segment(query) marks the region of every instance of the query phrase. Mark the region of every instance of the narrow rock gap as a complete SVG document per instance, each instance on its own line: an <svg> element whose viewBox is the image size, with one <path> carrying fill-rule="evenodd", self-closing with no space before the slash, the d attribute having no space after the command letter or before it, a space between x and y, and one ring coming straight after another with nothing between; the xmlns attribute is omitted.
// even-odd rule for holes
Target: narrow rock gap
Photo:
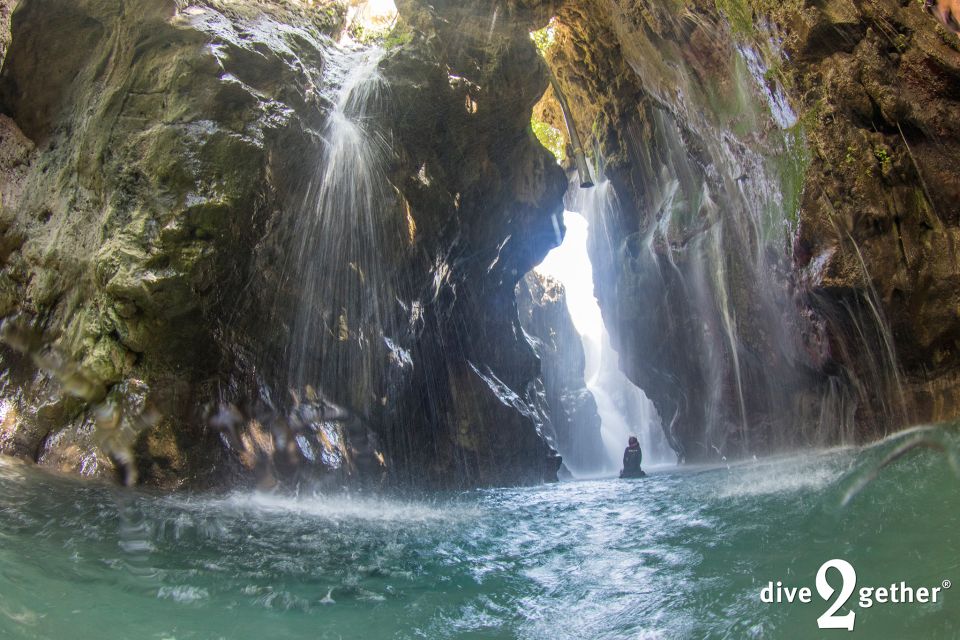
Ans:
<svg viewBox="0 0 960 640"><path fill-rule="evenodd" d="M594 273L588 250L589 222L582 213L566 210L562 216L566 232L562 242L533 272L538 276L559 282L564 293L563 300L582 343L585 359L584 380L595 401L601 422L602 456L595 464L571 470L575 475L618 470L623 448L631 435L638 436L647 464L668 463L676 460L663 435L661 419L649 398L620 371L618 355L611 345L598 302L594 294ZM566 452L561 447L560 453L566 458L577 456L575 452Z"/></svg>

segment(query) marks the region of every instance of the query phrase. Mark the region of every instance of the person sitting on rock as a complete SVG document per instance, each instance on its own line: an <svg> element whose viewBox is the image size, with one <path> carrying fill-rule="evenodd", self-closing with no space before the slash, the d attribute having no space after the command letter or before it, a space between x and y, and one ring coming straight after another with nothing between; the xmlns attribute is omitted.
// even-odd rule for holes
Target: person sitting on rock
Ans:
<svg viewBox="0 0 960 640"><path fill-rule="evenodd" d="M960 36L960 0L926 0L925 8L942 22L947 29Z"/></svg>
<svg viewBox="0 0 960 640"><path fill-rule="evenodd" d="M623 458L623 469L620 475L621 478L637 478L646 476L641 467L642 459L642 452L638 440L635 436L629 436L628 446L625 450Z"/></svg>

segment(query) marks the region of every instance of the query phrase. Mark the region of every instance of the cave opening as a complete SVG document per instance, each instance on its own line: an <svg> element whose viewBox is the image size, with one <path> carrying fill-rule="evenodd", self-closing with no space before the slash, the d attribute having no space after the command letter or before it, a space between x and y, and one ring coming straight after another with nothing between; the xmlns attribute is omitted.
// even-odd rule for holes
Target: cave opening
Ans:
<svg viewBox="0 0 960 640"><path fill-rule="evenodd" d="M673 463L676 459L665 438L659 415L653 403L642 390L631 382L620 369L618 355L612 345L594 289L594 271L589 252L590 219L595 213L582 205L583 212L564 210L563 221L566 231L562 241L534 270L535 274L562 287L564 304L583 347L583 379L595 402L600 421L600 438L602 445L597 452L599 459L592 460L575 451L559 451L571 463L567 465L576 476L619 470L623 450L630 436L638 436L644 453L644 462L649 465ZM583 442L573 437L570 442ZM586 198L587 204L595 198ZM574 428L584 428L575 424Z"/></svg>
<svg viewBox="0 0 960 640"><path fill-rule="evenodd" d="M365 42L383 38L393 29L399 18L399 13L394 0L351 0L348 4L345 19L346 27L342 35L342 40L346 42Z"/></svg>
<svg viewBox="0 0 960 640"><path fill-rule="evenodd" d="M567 387L552 408L556 445L573 475L616 472L620 468L622 452L630 436L636 436L640 441L646 464L660 464L675 461L676 455L667 443L658 413L652 400L621 371L618 352L613 348L594 288L594 269L591 260L591 227L603 227L605 218L615 212L617 201L612 185L603 178L603 163L595 150L593 159L588 159L568 105L549 61L549 52L556 44L560 24L555 16L541 29L529 34L548 69L550 84L531 114L530 128L539 142L572 177L575 171L580 180L571 182L562 221L556 219L557 245L532 272L533 281L528 281L527 290L553 300L562 310L554 314L553 324L565 326L566 330L540 326L541 335L547 329L547 342L578 339L582 346L582 359L576 362L570 354L561 356L562 349L546 356L541 352L545 379L553 386L569 384L573 380L580 380L586 385L575 402L576 393ZM570 377L551 370L559 366L571 369ZM584 416L584 405L588 406L592 421ZM579 403L577 410L570 406Z"/></svg>

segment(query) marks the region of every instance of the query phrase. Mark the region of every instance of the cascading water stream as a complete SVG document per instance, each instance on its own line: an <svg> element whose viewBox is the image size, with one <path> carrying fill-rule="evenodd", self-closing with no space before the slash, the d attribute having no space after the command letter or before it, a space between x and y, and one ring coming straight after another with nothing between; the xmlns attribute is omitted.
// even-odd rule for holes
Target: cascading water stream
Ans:
<svg viewBox="0 0 960 640"><path fill-rule="evenodd" d="M328 52L321 96L330 103L318 172L308 188L306 200L295 226L292 268L299 303L292 329L289 358L290 385L299 390L311 385L327 388L342 381L353 381L366 388L375 374L371 343L381 339L386 316L383 305L392 287L389 274L384 272L381 252L387 249L387 228L382 215L388 201L384 164L389 148L383 132L378 129L377 120L386 90L379 66L386 51L380 47L344 44L332 46Z"/></svg>
<svg viewBox="0 0 960 640"><path fill-rule="evenodd" d="M599 343L594 347L596 367L591 370L588 350L588 362L587 385L596 398L603 427L602 432L605 448L614 468L619 469L624 446L629 436L637 435L644 453L644 460L650 463L674 462L675 456L665 439L661 419L649 398L627 378L620 368L619 356L612 346L605 324L602 329ZM597 182L593 188L576 190L573 205L588 225L592 234L603 234L607 228L600 222L617 214L618 201L612 185L603 175L602 162L592 170ZM591 287L589 303L598 306ZM588 265L590 259L586 245L583 255Z"/></svg>
<svg viewBox="0 0 960 640"><path fill-rule="evenodd" d="M747 456L756 452L851 441L856 417L866 411L879 418L898 415L905 423L904 394L889 328L875 292L831 310L833 326L851 327L840 346L810 347L809 335L818 336L791 275L792 239L796 235L801 179L808 161L800 123L779 83L771 81L771 61L781 55L775 38L767 48L745 44L735 47L725 84L717 87L662 68L655 60L631 57L628 62L653 98L638 120L627 123L615 121L616 135L612 139L597 123L594 157L601 160L604 150L618 157L612 176L618 187L633 191L625 211L617 207L613 185L599 178L597 188L577 194L569 208L590 212L590 252L597 275L597 295L623 361L621 368L657 402L670 442L683 460ZM837 376L818 370L831 347L844 351L865 350L874 366ZM659 91L663 80L692 84L689 91ZM598 405L610 404L602 391L596 393ZM539 42L549 48L551 40L541 34ZM849 239L837 231L842 245ZM602 159L597 175L603 177Z"/></svg>
<svg viewBox="0 0 960 640"><path fill-rule="evenodd" d="M610 337L604 329L599 347L599 353L594 355L595 367L592 371L588 368L587 386L595 398L602 425L601 433L608 463L607 471L619 471L625 444L630 436L636 436L640 442L645 466L672 463L677 457L670 448L664 436L660 417L653 404L643 392L627 379L619 368L619 357L610 344ZM591 355L588 351L588 366ZM591 345L596 352L597 346Z"/></svg>
<svg viewBox="0 0 960 640"><path fill-rule="evenodd" d="M623 451L630 436L637 436L644 452L644 461L648 464L672 462L676 458L666 442L656 409L644 393L628 380L619 367L619 356L612 347L594 292L593 273L587 248L590 220L602 219L604 208L617 206L612 188L599 171L595 173L600 178L594 188L584 189L574 188L574 211L565 211L564 218L567 234L561 246L549 255L536 270L554 277L564 284L567 305L582 342L586 359L584 379L595 400L601 421L601 434L605 459L596 462L594 472L613 473L620 470Z"/></svg>
<svg viewBox="0 0 960 640"><path fill-rule="evenodd" d="M753 450L794 446L782 439L800 433L811 443L837 442L848 432L849 406L856 403L841 383L812 388L804 372L805 357L794 328L803 325L793 302L784 292L789 260L783 251L795 227L793 206L785 176L798 161L791 137L797 121L780 91L768 87L762 58L751 49L738 50L731 80L736 104L700 104L697 93L662 96L663 104L646 110L644 128L627 126L617 134L627 150L631 169L617 168L618 187L629 179L637 189L626 213L615 207L601 207L592 221L591 255L599 275L597 292L617 339L617 350L628 355L623 369L657 401L672 444L684 459L748 455ZM846 410L825 423L821 414L782 416L782 407L818 396L829 396ZM743 132L766 126L766 137L744 140ZM634 69L641 77L658 72L655 66ZM735 107L736 115L723 111Z"/></svg>

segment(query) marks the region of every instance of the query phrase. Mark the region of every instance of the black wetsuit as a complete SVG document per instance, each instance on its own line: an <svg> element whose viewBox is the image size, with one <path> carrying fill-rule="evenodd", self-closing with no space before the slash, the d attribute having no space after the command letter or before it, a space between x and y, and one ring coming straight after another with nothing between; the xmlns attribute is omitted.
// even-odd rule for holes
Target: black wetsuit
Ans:
<svg viewBox="0 0 960 640"><path fill-rule="evenodd" d="M621 478L636 478L646 476L641 467L642 457L642 452L639 446L635 447L629 447L625 449L623 460L623 469L621 473Z"/></svg>

